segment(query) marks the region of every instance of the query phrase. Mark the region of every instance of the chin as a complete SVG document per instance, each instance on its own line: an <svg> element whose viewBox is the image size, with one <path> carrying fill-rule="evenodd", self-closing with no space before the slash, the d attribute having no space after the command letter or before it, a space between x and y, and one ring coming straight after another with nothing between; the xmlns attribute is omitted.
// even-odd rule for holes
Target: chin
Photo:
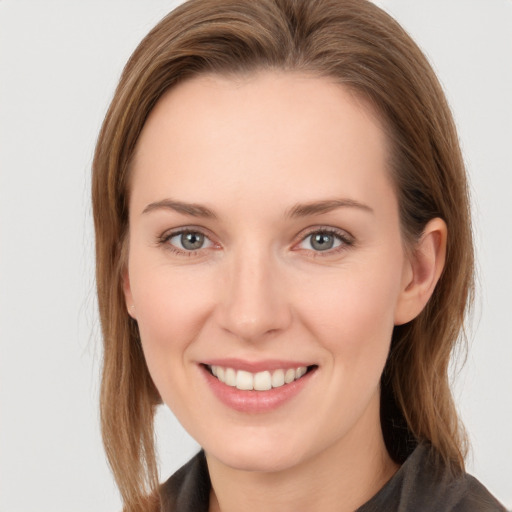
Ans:
<svg viewBox="0 0 512 512"><path fill-rule="evenodd" d="M246 449L237 453L233 452L220 454L219 460L225 465L237 470L243 471L269 473L280 472L291 468L297 465L299 461L297 455L269 453L264 453L260 450L248 454Z"/></svg>
<svg viewBox="0 0 512 512"><path fill-rule="evenodd" d="M305 458L305 454L296 449L301 443L293 442L283 443L280 439L268 440L264 440L255 436L251 439L232 441L225 444L218 443L214 443L214 448L210 451L206 445L205 449L206 453L215 458L223 464L233 469L244 471L272 473L286 470L297 465Z"/></svg>

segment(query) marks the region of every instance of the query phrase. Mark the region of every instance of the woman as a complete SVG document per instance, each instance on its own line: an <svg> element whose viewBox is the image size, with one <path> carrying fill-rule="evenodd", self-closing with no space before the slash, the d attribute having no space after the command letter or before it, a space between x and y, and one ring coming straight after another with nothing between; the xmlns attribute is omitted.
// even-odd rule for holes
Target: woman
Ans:
<svg viewBox="0 0 512 512"><path fill-rule="evenodd" d="M446 369L472 295L473 257L466 179L453 122L441 89L424 56L394 20L367 1L201 0L184 3L149 33L128 62L100 133L93 168L93 202L96 232L98 294L105 349L101 404L104 445L128 511L145 510L504 510L480 483L464 473L465 438L450 393ZM204 450L159 488L153 442L154 408L164 401Z"/></svg>

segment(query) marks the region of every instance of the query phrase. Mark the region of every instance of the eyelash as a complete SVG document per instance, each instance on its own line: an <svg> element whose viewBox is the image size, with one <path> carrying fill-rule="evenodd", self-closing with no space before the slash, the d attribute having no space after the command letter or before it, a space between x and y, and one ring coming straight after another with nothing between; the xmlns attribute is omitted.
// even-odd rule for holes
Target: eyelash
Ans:
<svg viewBox="0 0 512 512"><path fill-rule="evenodd" d="M168 250L175 254L182 256L192 257L197 255L203 248L195 250L183 250L169 243L171 239L177 236L185 234L199 234L203 236L207 239L211 241L206 233L199 229L189 228L184 229L179 229L175 231L165 233L160 237L158 239L158 245L165 246L167 250Z"/></svg>
<svg viewBox="0 0 512 512"><path fill-rule="evenodd" d="M312 257L324 257L339 253L346 250L350 247L354 245L355 242L353 237L344 231L333 228L321 227L316 227L307 232L306 234L302 235L298 242L293 244L296 245L305 241L313 235L318 234L330 235L336 238L342 244L332 249L328 249L324 251L316 251L309 249L304 249L311 253ZM213 244L208 236L200 229L194 229L188 228L186 229L181 229L164 234L158 238L158 245L164 246L173 253L182 256L192 257L197 255L203 248L195 250L182 250L168 242L174 237L185 234L199 234L203 236Z"/></svg>
<svg viewBox="0 0 512 512"><path fill-rule="evenodd" d="M311 256L315 258L320 257L326 257L341 253L354 245L355 241L353 237L346 232L338 229L327 227L315 227L309 231L304 235L301 236L299 243L303 242L313 235L318 234L329 235L341 242L340 245L334 248L323 251L316 251L309 249L304 249L311 253Z"/></svg>

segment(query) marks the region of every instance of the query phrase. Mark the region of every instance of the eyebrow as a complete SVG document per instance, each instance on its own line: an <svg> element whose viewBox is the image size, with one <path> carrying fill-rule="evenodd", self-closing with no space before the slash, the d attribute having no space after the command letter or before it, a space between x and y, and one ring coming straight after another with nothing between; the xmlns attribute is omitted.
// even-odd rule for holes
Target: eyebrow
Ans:
<svg viewBox="0 0 512 512"><path fill-rule="evenodd" d="M194 203L190 203L169 199L164 199L150 204L143 210L143 214L162 209L166 209L173 210L179 213L195 217L200 217L205 218L216 219L217 217L215 213L207 207Z"/></svg>
<svg viewBox="0 0 512 512"><path fill-rule="evenodd" d="M370 213L374 213L372 208L360 202L350 199L331 199L294 205L286 212L285 217L290 218L299 218L326 213L339 208L356 208ZM165 199L152 203L146 206L142 213L145 214L156 210L167 209L175 211L189 216L213 219L218 219L217 215L210 209L202 205L195 203L190 203L169 199Z"/></svg>
<svg viewBox="0 0 512 512"><path fill-rule="evenodd" d="M287 211L286 216L290 218L298 218L326 213L339 208L356 208L373 214L374 210L369 206L352 199L333 199L329 200L325 200L295 205Z"/></svg>

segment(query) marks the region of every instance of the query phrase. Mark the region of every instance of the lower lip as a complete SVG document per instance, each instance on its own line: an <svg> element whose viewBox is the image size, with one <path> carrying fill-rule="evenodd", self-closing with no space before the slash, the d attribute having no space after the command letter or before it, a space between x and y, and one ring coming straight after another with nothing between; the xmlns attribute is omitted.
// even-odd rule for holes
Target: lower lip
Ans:
<svg viewBox="0 0 512 512"><path fill-rule="evenodd" d="M201 365L201 369L211 390L222 403L234 410L246 413L260 413L269 412L282 406L298 394L307 384L316 371L316 367L297 380L279 387L264 391L247 390L240 390L235 387L228 386L220 381L209 372L207 368Z"/></svg>

